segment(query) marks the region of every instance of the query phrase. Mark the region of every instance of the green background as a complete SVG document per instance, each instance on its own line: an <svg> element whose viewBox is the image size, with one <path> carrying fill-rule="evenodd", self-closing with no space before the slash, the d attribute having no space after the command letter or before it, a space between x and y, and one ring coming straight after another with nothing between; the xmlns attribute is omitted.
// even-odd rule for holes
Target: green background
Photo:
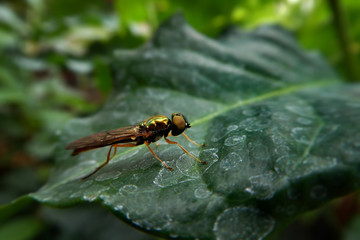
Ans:
<svg viewBox="0 0 360 240"><path fill-rule="evenodd" d="M293 32L303 48L321 53L339 74L342 81L355 82L360 81L359 68L359 55L360 23L358 16L360 4L357 0L335 1L210 1L115 1L83 1L29 0L27 1L2 1L0 5L0 73L0 204L7 204L21 196L39 189L53 173L52 169L55 159L53 153L64 126L69 120L77 116L88 116L98 111L108 98L112 87L112 71L109 67L113 60L110 56L118 49L134 49L146 43L153 35L159 24L176 12L181 11L191 26L199 32L211 38L216 37L225 32L230 24L242 29L251 30L263 24L277 23L282 25ZM130 238L145 239L153 238L124 225L99 206L85 205L69 209L59 210L20 200L0 215L0 236L5 236L9 239L24 239L57 237L59 239L90 238L99 239L107 236L128 238L126 234L133 234ZM297 219L295 223L280 231L278 236L284 239L292 239L296 236L311 239L350 239L359 235L358 194L354 193L343 198L338 199L318 210L304 215ZM86 225L89 230L80 232ZM24 229L21 235L18 231L19 228Z"/></svg>

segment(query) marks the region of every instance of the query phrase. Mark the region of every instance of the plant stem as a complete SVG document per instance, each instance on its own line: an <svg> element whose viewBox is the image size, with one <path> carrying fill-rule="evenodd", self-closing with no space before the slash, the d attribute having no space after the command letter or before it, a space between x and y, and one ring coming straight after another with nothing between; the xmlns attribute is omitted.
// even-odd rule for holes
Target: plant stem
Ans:
<svg viewBox="0 0 360 240"><path fill-rule="evenodd" d="M327 0L333 16L333 22L340 47L342 51L343 65L345 65L346 72L348 77L350 81L360 81L360 73L358 70L358 65L355 53L351 47L351 40L347 30L347 25L346 25L344 16L341 8L341 4L340 0Z"/></svg>

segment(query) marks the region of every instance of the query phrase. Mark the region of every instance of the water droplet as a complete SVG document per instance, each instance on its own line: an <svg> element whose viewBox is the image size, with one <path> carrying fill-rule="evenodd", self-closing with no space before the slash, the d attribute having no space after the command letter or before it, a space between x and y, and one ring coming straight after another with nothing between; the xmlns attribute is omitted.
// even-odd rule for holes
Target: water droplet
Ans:
<svg viewBox="0 0 360 240"><path fill-rule="evenodd" d="M238 129L238 126L236 125L229 125L227 128L227 132L230 133L228 132L234 131Z"/></svg>
<svg viewBox="0 0 360 240"><path fill-rule="evenodd" d="M81 183L79 187L81 189L87 188L91 185L92 185L94 181L91 179L86 179L88 180L81 181Z"/></svg>
<svg viewBox="0 0 360 240"><path fill-rule="evenodd" d="M218 161L218 154L217 156L218 149L214 148L208 148L210 149L206 149L202 151L201 155L202 159L208 162L207 166L208 165L210 165L217 161Z"/></svg>
<svg viewBox="0 0 360 240"><path fill-rule="evenodd" d="M85 190L84 191L83 196L82 198L87 201L91 202L96 200L100 195L101 193L110 189L111 188L100 185L93 184L88 188Z"/></svg>
<svg viewBox="0 0 360 240"><path fill-rule="evenodd" d="M292 175L296 169L296 168L301 162L301 158L298 157L300 156L294 155L284 155L276 160L274 168L276 172L280 175L284 175L282 174L288 175Z"/></svg>
<svg viewBox="0 0 360 240"><path fill-rule="evenodd" d="M217 154L218 150L219 149L214 148L210 148L202 151L200 156L203 161L207 161L207 164L202 166L201 165L202 172L206 172L213 164L219 160L219 158Z"/></svg>
<svg viewBox="0 0 360 240"><path fill-rule="evenodd" d="M184 153L176 162L176 166L183 174L192 178L199 178L200 176L200 174L197 169L196 164L199 164L195 159L188 155L189 154ZM195 156L193 152L190 153Z"/></svg>
<svg viewBox="0 0 360 240"><path fill-rule="evenodd" d="M289 114L287 113L281 112L277 112L273 114L273 118L278 120L281 121L289 121L291 118Z"/></svg>
<svg viewBox="0 0 360 240"><path fill-rule="evenodd" d="M137 186L136 185L128 184L130 185L125 185L119 189L119 194L126 194L124 195L135 192L137 190Z"/></svg>
<svg viewBox="0 0 360 240"><path fill-rule="evenodd" d="M245 141L246 139L246 135L241 135L243 136L233 136L229 137L225 140L224 145L230 147L230 146L234 146L240 143Z"/></svg>
<svg viewBox="0 0 360 240"><path fill-rule="evenodd" d="M235 153L237 152L232 152L222 159L219 166L228 171L229 170L232 168L236 167L237 165L243 161L239 154Z"/></svg>
<svg viewBox="0 0 360 240"><path fill-rule="evenodd" d="M254 116L258 114L258 111L256 109L252 108L247 108L249 109L245 109L241 112L246 116L247 116L251 117Z"/></svg>
<svg viewBox="0 0 360 240"><path fill-rule="evenodd" d="M73 193L68 197L72 198L76 198L74 199L78 198L81 198L83 194L82 191L77 191Z"/></svg>
<svg viewBox="0 0 360 240"><path fill-rule="evenodd" d="M217 142L226 136L227 132L225 131L219 131L221 130L218 131L212 136L211 141L213 142Z"/></svg>
<svg viewBox="0 0 360 240"><path fill-rule="evenodd" d="M195 197L200 199L204 199L209 197L211 194L211 192L205 187L207 186L201 186L197 188L194 192Z"/></svg>
<svg viewBox="0 0 360 240"><path fill-rule="evenodd" d="M119 171L111 170L113 171L105 172L104 172L99 175L95 178L96 179L94 180L98 182L107 180L111 179L115 179L118 178L121 174L121 172Z"/></svg>
<svg viewBox="0 0 360 240"><path fill-rule="evenodd" d="M214 225L213 230L218 240L239 240L237 239L245 240L262 239L266 237L273 229L275 225L274 219L267 215L255 209L241 206L227 209L218 216ZM234 231L234 229L238 229L238 231Z"/></svg>
<svg viewBox="0 0 360 240"><path fill-rule="evenodd" d="M313 114L313 109L309 106L308 106L301 102L300 102L293 104L289 104L284 107L288 110L290 110L289 111L301 116L312 116Z"/></svg>
<svg viewBox="0 0 360 240"><path fill-rule="evenodd" d="M240 122L239 125L240 128L244 128L247 132L254 132L263 130L271 125L271 120L268 118L263 118L251 117L253 118L248 118Z"/></svg>
<svg viewBox="0 0 360 240"><path fill-rule="evenodd" d="M279 178L279 176L275 173L266 173L261 175L251 176L249 179L251 185L251 189L256 198L264 200L265 199L270 199L279 188L282 188L288 184L287 180L284 178Z"/></svg>
<svg viewBox="0 0 360 240"><path fill-rule="evenodd" d="M72 195L74 196L76 192L75 191L77 190L69 190L72 188L66 189L62 188L57 191L55 199L57 198L58 199L63 199L70 198L71 194Z"/></svg>
<svg viewBox="0 0 360 240"><path fill-rule="evenodd" d="M185 176L184 175L182 172L176 169L172 171L169 170L165 168L161 168L158 174L153 181L153 183L159 187L163 188L164 187L175 185L180 183L189 181L194 180L193 178Z"/></svg>
<svg viewBox="0 0 360 240"><path fill-rule="evenodd" d="M326 187L325 187L321 185L317 185L313 187L310 194L312 198L319 200L320 200L324 199L327 195L327 191Z"/></svg>
<svg viewBox="0 0 360 240"><path fill-rule="evenodd" d="M144 227L140 220L132 220L132 223L137 226L141 228L145 228ZM149 230L149 227L146 227L147 230Z"/></svg>
<svg viewBox="0 0 360 240"><path fill-rule="evenodd" d="M344 155L344 161L350 163L357 163L359 158L358 157L360 153L360 135L356 135L358 136L354 136L349 139L345 140L341 145L341 149Z"/></svg>
<svg viewBox="0 0 360 240"><path fill-rule="evenodd" d="M246 189L245 187L245 192L246 192L252 195L255 193L251 187L247 187Z"/></svg>
<svg viewBox="0 0 360 240"><path fill-rule="evenodd" d="M123 210L124 206L120 204L119 204L115 206L114 205L114 209L119 211Z"/></svg>
<svg viewBox="0 0 360 240"><path fill-rule="evenodd" d="M296 140L299 142L306 144L308 144L310 140L309 139L306 135L306 129L300 127L296 127L291 130L291 136Z"/></svg>
<svg viewBox="0 0 360 240"><path fill-rule="evenodd" d="M311 119L302 117L299 117L297 120L297 122L303 125L308 125L312 124L313 121Z"/></svg>

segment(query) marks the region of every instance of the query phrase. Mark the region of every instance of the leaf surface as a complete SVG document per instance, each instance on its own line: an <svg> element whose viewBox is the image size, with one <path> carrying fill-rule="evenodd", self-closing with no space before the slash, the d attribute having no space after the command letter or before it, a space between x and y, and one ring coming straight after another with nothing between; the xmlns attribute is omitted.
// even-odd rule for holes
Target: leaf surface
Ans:
<svg viewBox="0 0 360 240"><path fill-rule="evenodd" d="M100 202L120 218L144 230L160 236L190 239L263 239L289 218L319 206L336 197L349 193L359 187L360 125L360 87L356 85L345 85L319 54L306 52L299 47L291 34L279 27L265 25L249 33L231 29L217 39L210 39L198 33L187 24L181 15L175 15L161 26L153 38L146 46L134 51L118 51L113 61L115 76L113 93L102 110L90 117L71 121L60 135L61 140L56 152L57 164L47 184L31 196L40 202L54 206L67 206L82 202ZM83 181L79 180L105 161L108 147L85 152L73 158L64 148L67 143L93 133L135 124L153 115L162 114L170 116L174 112L183 112L193 126L185 133L198 143L206 143L206 147L199 148L181 137L170 137L203 161L208 161L207 165L199 164L177 147L160 140L160 146L151 145L157 155L175 170L169 171L143 146L121 149L108 165L93 176Z"/></svg>

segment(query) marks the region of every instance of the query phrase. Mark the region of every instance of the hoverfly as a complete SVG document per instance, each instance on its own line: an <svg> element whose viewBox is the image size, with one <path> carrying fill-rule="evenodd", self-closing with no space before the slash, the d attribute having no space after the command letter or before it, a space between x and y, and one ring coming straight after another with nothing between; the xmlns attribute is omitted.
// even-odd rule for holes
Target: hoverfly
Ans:
<svg viewBox="0 0 360 240"><path fill-rule="evenodd" d="M116 155L117 147L134 147L145 144L156 159L157 159L170 170L174 169L170 167L158 157L150 147L150 143L157 141L163 137L168 144L177 144L184 152L203 164L208 164L200 160L191 154L178 143L166 138L170 136L177 136L181 134L189 141L200 147L206 145L201 145L192 140L184 133L185 129L191 127L183 114L179 113L173 113L170 120L169 118L163 115L152 116L136 125L121 128L98 133L79 139L67 145L65 149L71 149L73 150L72 154L73 156L86 151L110 145L110 148L108 152L106 161L89 174L81 179L85 179L93 175L108 164L108 162ZM114 152L111 154L113 148Z"/></svg>

